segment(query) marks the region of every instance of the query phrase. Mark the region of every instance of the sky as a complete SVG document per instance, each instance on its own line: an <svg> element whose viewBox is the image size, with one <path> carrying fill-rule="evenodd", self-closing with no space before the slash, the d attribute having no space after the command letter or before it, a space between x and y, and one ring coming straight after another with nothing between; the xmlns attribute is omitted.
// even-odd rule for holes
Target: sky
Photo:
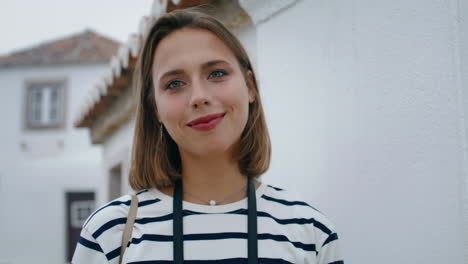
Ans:
<svg viewBox="0 0 468 264"><path fill-rule="evenodd" d="M0 41L0 55L5 55L9 53L31 47L44 42L64 37L90 29L104 35L123 42L128 39L129 34L138 32L138 27L141 17L150 13L153 0L82 0L78 1L64 0L42 0L38 1L32 0L27 1L13 0L1 0L0 5L0 28L1 36Z"/></svg>

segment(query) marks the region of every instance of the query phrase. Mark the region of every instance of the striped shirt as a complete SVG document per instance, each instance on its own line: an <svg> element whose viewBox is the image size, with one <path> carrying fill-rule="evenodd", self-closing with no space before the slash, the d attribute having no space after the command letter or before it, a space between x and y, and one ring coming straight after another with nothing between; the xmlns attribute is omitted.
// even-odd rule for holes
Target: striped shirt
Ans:
<svg viewBox="0 0 468 264"><path fill-rule="evenodd" d="M337 232L333 223L323 214L313 207L302 201L291 197L291 192L263 183L257 188L258 253L259 263L283 263L340 264L344 263L339 246ZM247 198L236 202L224 205L212 206L183 202L184 242L184 263L247 263ZM130 242L127 247L122 263L145 264L173 263L172 198L156 189L149 189L137 193L139 201L137 214ZM116 264L119 260L121 240L130 204L130 195L125 195L97 209L85 222L71 263L78 264L109 263Z"/></svg>

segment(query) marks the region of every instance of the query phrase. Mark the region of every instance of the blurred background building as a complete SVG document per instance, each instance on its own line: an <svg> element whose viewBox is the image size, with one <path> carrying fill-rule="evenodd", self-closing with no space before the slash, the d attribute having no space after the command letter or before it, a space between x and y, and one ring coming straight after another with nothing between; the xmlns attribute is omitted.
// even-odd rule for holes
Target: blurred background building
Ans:
<svg viewBox="0 0 468 264"><path fill-rule="evenodd" d="M152 8L126 42L108 54L106 66L94 64L76 76L77 94L63 93L70 109L66 117L70 125L68 133L78 136L68 143L60 133L36 134L23 129L28 107L37 108L34 102L27 103L27 91L35 91L47 83L44 100L50 109L54 109L52 95L61 82L50 82L64 77L35 66L3 66L0 70L0 82L3 94L0 113L7 124L0 134L5 151L1 155L0 179L2 223L0 234L8 240L0 242L0 263L63 263L66 259L67 215L72 212L69 192L94 193L97 207L131 190L127 182L134 122L134 99L131 78L142 39L152 20L171 10L202 4L211 4L217 7L215 13L242 41L251 57L256 71L272 139L273 151L271 169L262 177L265 182L293 190L327 215L337 226L346 263L468 263L468 173L467 168L468 86L468 0L365 1L263 0L155 0ZM76 208L85 214L90 203L78 202ZM35 254L20 254L26 242ZM64 65L50 68L64 71ZM75 153L65 151L70 144ZM74 69L86 66L73 64Z"/></svg>
<svg viewBox="0 0 468 264"><path fill-rule="evenodd" d="M0 154L0 238L0 263L64 263L73 253L83 222L95 208L95 197L102 166L102 148L98 145L92 145L87 130L74 128L72 116L76 116L80 105L85 99L86 92L105 71L109 60L119 47L120 43L92 31L88 30L83 32L44 43L0 57L0 85L2 93L0 100L2 126L0 132L2 150Z"/></svg>

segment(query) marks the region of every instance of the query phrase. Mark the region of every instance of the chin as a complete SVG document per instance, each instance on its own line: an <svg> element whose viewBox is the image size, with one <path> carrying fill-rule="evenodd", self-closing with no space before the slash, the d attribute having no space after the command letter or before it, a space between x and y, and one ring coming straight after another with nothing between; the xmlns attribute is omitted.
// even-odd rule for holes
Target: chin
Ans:
<svg viewBox="0 0 468 264"><path fill-rule="evenodd" d="M231 148L230 149L231 144L218 144L212 141L202 145L202 144L198 145L192 149L192 152L196 155L200 157L218 157L223 155L229 152Z"/></svg>

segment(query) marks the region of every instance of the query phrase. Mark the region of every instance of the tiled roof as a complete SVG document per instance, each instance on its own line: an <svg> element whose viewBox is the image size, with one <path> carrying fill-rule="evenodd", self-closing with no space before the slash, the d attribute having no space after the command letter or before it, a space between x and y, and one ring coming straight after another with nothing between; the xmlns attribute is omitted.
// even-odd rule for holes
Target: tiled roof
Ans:
<svg viewBox="0 0 468 264"><path fill-rule="evenodd" d="M4 67L26 65L43 65L83 63L103 62L108 61L118 50L120 43L117 41L101 35L91 30L84 30L86 31L67 37L51 41L23 50L18 51L4 56L0 56L0 67Z"/></svg>

